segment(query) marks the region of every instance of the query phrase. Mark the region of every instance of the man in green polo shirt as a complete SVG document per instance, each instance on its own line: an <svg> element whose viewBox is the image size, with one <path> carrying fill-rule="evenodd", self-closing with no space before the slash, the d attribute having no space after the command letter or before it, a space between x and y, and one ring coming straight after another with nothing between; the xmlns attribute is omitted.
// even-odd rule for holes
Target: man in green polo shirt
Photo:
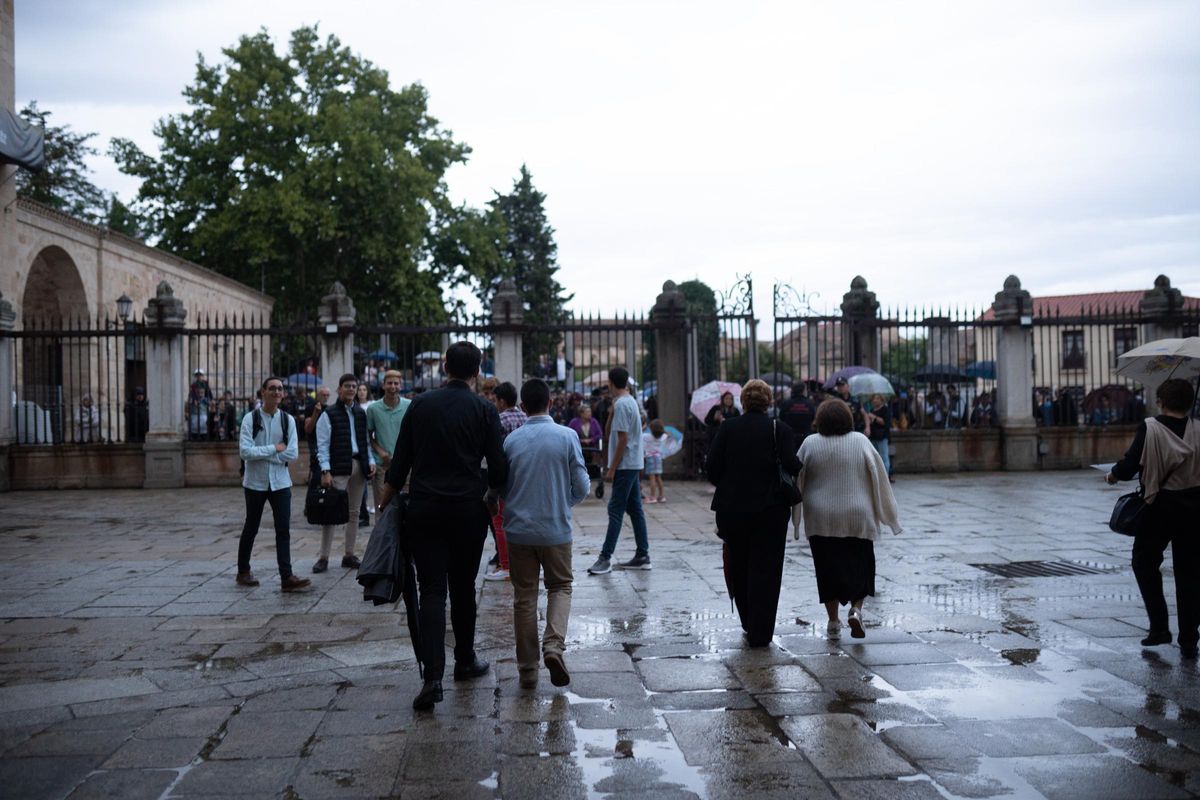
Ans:
<svg viewBox="0 0 1200 800"><path fill-rule="evenodd" d="M382 494L384 479L395 448L401 423L411 401L400 396L402 375L398 370L388 370L383 377L384 396L382 400L372 403L366 410L368 436L379 466L372 481L372 493L376 503Z"/></svg>

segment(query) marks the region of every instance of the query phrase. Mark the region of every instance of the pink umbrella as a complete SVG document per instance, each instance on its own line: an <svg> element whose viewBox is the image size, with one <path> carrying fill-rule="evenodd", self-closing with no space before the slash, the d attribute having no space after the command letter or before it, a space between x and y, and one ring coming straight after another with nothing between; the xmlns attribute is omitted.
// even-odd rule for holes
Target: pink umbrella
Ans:
<svg viewBox="0 0 1200 800"><path fill-rule="evenodd" d="M693 393L689 408L690 412L702 421L710 409L719 404L722 396L727 392L732 393L735 405L741 411L740 400L741 386L735 383L718 381L712 381L696 389Z"/></svg>

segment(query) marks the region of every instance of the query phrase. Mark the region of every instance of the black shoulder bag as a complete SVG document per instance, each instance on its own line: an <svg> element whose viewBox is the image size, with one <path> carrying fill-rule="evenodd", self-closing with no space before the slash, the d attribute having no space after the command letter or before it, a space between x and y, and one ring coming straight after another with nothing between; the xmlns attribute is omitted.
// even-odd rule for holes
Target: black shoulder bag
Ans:
<svg viewBox="0 0 1200 800"><path fill-rule="evenodd" d="M777 420L772 420L772 430L777 468L777 480L776 495L790 507L802 502L802 494L795 482L795 478L784 469L779 451L779 445L777 433Z"/></svg>
<svg viewBox="0 0 1200 800"><path fill-rule="evenodd" d="M1136 491L1120 496L1115 503L1109 523L1110 530L1116 533L1128 536L1136 536L1148 513L1149 506L1144 499L1144 487L1140 482ZM1169 471L1160 482L1160 486L1164 486L1177 467Z"/></svg>

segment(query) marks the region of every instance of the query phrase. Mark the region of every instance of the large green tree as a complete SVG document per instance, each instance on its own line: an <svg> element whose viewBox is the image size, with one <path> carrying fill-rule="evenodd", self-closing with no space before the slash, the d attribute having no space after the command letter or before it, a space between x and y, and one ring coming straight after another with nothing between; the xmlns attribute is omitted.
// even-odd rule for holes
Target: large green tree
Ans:
<svg viewBox="0 0 1200 800"><path fill-rule="evenodd" d="M334 35L321 39L315 26L295 30L284 53L278 51L266 31L241 38L216 65L199 58L194 82L183 91L190 110L161 120L155 127L160 155L148 155L129 140L114 140L111 151L122 170L143 180L134 206L164 247L253 286L263 285L283 315L310 313L334 279L343 282L363 317L415 323L442 321L448 313L442 291L467 280L473 268L476 219L469 210L451 205L444 178L448 168L465 160L470 148L458 142L427 113L427 92L418 83L393 90L386 72L344 47Z"/></svg>
<svg viewBox="0 0 1200 800"><path fill-rule="evenodd" d="M548 222L544 206L546 195L535 188L528 167L523 164L511 190L508 194L498 193L489 204L490 216L485 225L500 235L498 247L499 260L493 268L478 275L486 308L490 309L491 300L502 279L512 279L525 304L524 320L526 324L550 329L562 322L566 315L563 305L571 299L557 279L557 246L554 240L554 230ZM542 353L553 360L560 336L557 331L543 330L527 334L524 344L526 368L531 369ZM475 252L486 252L480 246Z"/></svg>
<svg viewBox="0 0 1200 800"><path fill-rule="evenodd" d="M103 223L110 201L104 191L92 183L86 158L99 152L88 143L97 135L93 132L81 133L73 131L70 125L52 125L48 123L53 112L41 109L35 100L20 111L20 116L27 122L44 130L45 167L37 173L26 169L17 170L16 180L18 194L88 222Z"/></svg>

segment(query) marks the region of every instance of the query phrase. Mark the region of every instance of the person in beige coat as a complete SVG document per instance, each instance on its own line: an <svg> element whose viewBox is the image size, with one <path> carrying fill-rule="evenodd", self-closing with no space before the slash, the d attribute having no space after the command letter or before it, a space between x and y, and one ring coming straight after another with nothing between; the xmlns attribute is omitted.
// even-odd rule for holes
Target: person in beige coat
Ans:
<svg viewBox="0 0 1200 800"><path fill-rule="evenodd" d="M815 421L816 435L807 437L797 453L804 466L797 481L804 499L792 512L798 536L802 525L812 553L817 580L819 601L824 604L828 615L827 632L834 638L840 635L839 605L850 605L848 624L854 638L865 638L861 615L864 598L875 594L875 561L874 544L885 524L897 535L902 532L896 503L882 459L868 438L853 430L854 422L849 406L839 398L823 401L817 411Z"/></svg>

